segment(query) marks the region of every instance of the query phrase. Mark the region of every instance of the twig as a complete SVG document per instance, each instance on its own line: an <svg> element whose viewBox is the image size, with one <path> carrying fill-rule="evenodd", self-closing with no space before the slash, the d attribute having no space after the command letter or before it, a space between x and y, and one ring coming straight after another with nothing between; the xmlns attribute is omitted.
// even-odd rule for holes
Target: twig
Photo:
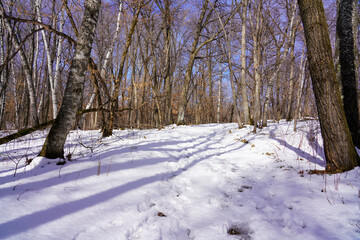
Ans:
<svg viewBox="0 0 360 240"><path fill-rule="evenodd" d="M27 189L20 194L19 195L17 199L17 201L20 201L20 197L26 192L30 190L31 189Z"/></svg>

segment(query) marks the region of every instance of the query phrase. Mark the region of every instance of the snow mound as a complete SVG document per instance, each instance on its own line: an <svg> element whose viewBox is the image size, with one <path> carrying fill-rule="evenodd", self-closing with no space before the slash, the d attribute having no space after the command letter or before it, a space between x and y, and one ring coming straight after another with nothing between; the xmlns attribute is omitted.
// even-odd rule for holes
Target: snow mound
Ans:
<svg viewBox="0 0 360 240"><path fill-rule="evenodd" d="M43 157L38 156L33 159L32 160L29 165L25 166L25 168L27 171L32 170L39 168L43 168L47 165L53 164L57 162L59 162L60 159L50 159Z"/></svg>

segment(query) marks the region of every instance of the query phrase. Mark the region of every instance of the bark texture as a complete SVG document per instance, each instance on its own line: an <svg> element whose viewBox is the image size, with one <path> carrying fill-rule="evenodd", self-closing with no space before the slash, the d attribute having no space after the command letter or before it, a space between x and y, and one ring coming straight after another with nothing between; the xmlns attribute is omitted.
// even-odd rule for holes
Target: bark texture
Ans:
<svg viewBox="0 0 360 240"><path fill-rule="evenodd" d="M357 91L357 84L355 62L355 55L353 27L352 19L353 7L353 2L356 0L340 0L338 9L337 28L337 33L339 44L339 54L340 76L342 87L343 103L346 117L354 144L360 149L360 137L359 114Z"/></svg>
<svg viewBox="0 0 360 240"><path fill-rule="evenodd" d="M256 13L256 20L255 18L256 24L255 29L253 33L253 40L254 44L253 48L254 54L253 52L254 70L254 82L255 80L254 101L253 113L254 127L253 132L256 133L258 125L262 128L261 119L261 102L260 98L261 84L261 76L260 72L261 58L261 38L260 38L262 22L263 21L262 8L263 4L262 0L260 0L255 15Z"/></svg>
<svg viewBox="0 0 360 240"><path fill-rule="evenodd" d="M321 131L324 143L324 149L326 160L326 171L335 173L350 170L357 166L360 162L359 156L357 155L346 120L344 109L343 109L340 95L339 84L337 80L333 60L328 28L323 5L321 0L298 0L300 11L305 33L306 42L309 65L319 118L321 127Z"/></svg>
<svg viewBox="0 0 360 240"><path fill-rule="evenodd" d="M72 62L63 100L62 105L55 121L48 135L41 151L39 155L49 158L64 158L64 146L67 135L74 125L76 118L76 114L83 91L84 81L85 77L84 77L88 64L99 13L101 2L101 0L86 0L83 18L79 33L79 37L77 43L73 61Z"/></svg>
<svg viewBox="0 0 360 240"><path fill-rule="evenodd" d="M251 123L250 114L250 110L247 91L246 74L246 38L247 32L246 30L247 16L248 0L244 0L243 3L241 15L241 19L242 23L241 32L241 86L242 106L244 118L244 124L249 124Z"/></svg>

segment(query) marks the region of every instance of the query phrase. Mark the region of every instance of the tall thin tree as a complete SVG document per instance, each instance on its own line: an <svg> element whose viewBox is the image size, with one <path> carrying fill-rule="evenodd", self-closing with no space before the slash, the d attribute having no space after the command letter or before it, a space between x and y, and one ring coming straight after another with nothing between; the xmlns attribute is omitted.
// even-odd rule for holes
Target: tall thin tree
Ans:
<svg viewBox="0 0 360 240"><path fill-rule="evenodd" d="M87 68L92 47L92 44L95 33L101 2L101 0L86 0L84 4L84 11L82 23L80 29L74 56L70 69L69 75L62 104L56 119L48 135L41 151L39 155L52 159L57 158L64 158L64 145L69 132L75 124L77 110L83 91L85 76L85 72Z"/></svg>

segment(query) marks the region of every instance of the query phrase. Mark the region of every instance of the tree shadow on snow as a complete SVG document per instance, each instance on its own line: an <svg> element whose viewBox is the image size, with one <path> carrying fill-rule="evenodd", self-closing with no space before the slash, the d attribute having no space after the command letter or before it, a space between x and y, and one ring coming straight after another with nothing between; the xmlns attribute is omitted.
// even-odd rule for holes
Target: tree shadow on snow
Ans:
<svg viewBox="0 0 360 240"><path fill-rule="evenodd" d="M322 147L318 143L316 138L309 138L309 134L311 134L312 133L308 133L307 138L309 142L309 145L313 148L314 152L314 154L313 155L308 153L308 152L303 151L301 148L295 147L291 145L286 141L277 137L276 136L276 130L278 130L278 126L276 125L274 129L270 131L270 138L277 141L281 145L292 151L297 154L297 155L303 159L307 160L324 168L326 164L325 160L324 151Z"/></svg>
<svg viewBox="0 0 360 240"><path fill-rule="evenodd" d="M203 161L222 154L227 153L232 151L221 150L215 153L207 154L206 153L210 145L214 143L211 136L204 138L202 137L190 139L194 144L186 148L197 149L190 154L201 154L201 157L188 162L185 166L174 171L169 171L131 181L121 185L95 194L91 196L64 203L50 208L25 215L4 223L0 225L0 238L7 238L56 220L78 212L85 209L92 207L102 202L108 201L128 192L152 183L172 178L179 175L185 171L193 167ZM93 167L81 171L81 173L73 172L62 175L60 179L57 176L49 179L45 179L40 181L23 184L20 188L29 188L38 190L59 184L75 180L74 177L83 178L95 175L97 167ZM167 144L175 144L183 141L174 141L170 143L165 141L161 142L145 144L146 149L153 148L157 150L178 151L178 149L162 149ZM153 164L168 162L169 158L146 159L145 160L139 159L135 160L137 167ZM128 161L118 163L114 162L111 166L111 172L119 171L133 167ZM119 151L113 150L110 154L119 155ZM178 161L182 159L174 159ZM189 143L189 140L184 142ZM111 155L106 156L111 158ZM187 159L187 156L182 157Z"/></svg>
<svg viewBox="0 0 360 240"><path fill-rule="evenodd" d="M169 153L172 151L179 151L175 148L167 148L166 146L186 143L190 140L184 141L164 141L166 140L158 142L149 142L139 146L135 143L128 146L122 146L110 148L106 148L92 153L92 157L86 157L86 159L81 159L69 162L62 166L55 165L57 160L53 161L48 165L36 167L35 172L32 170L18 172L14 178L13 174L0 178L0 185L22 179L34 177L34 173L36 172L36 177L51 172L53 177L17 185L16 188L8 188L0 189L0 195L17 195L24 191L33 190L31 189L41 190L53 186L76 180L80 180L97 174L99 160L102 161L101 174L105 171L111 174L123 170L139 168L144 166L153 165L169 161L178 161ZM141 157L126 161L118 158L127 154L135 154L140 151L142 152L146 151L150 152L155 151L167 152L170 157L164 157L148 158ZM89 167L78 171L71 171L74 165L87 163L85 162L94 162L93 167ZM193 138L189 141L198 141L198 138ZM66 173L68 168L71 172ZM134 146L138 146L134 150Z"/></svg>

